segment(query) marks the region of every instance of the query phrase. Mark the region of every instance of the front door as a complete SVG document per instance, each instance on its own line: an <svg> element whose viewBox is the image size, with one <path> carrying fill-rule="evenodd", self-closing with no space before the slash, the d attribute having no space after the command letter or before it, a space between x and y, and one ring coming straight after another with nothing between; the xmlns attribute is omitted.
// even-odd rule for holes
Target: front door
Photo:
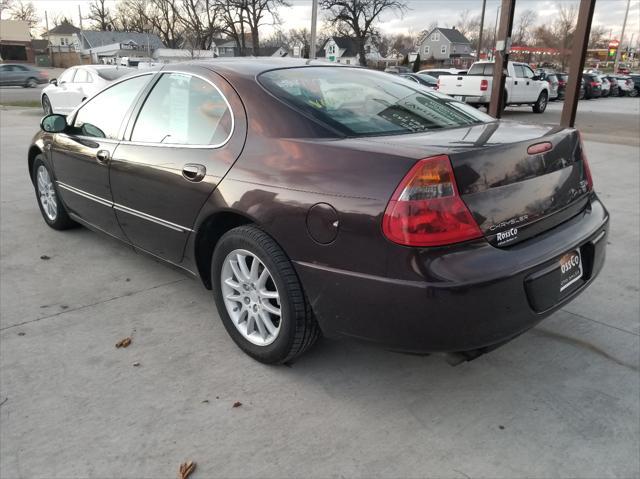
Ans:
<svg viewBox="0 0 640 479"><path fill-rule="evenodd" d="M111 163L110 179L117 218L129 240L138 248L171 262L178 263L182 261L185 245L200 210L219 182L240 154L245 136L244 116L240 117L242 106L237 95L227 83L209 70L192 69L184 72L167 72L162 74L145 100L135 120L130 122L127 135L131 140L121 142ZM197 70L205 74L199 75L192 71Z"/></svg>
<svg viewBox="0 0 640 479"><path fill-rule="evenodd" d="M71 214L108 234L121 239L125 239L115 217L109 181L109 165L118 147L122 122L137 96L148 82L152 75L148 74L118 83L98 95L81 108L73 118L68 120L70 124L66 132L57 135L52 146L51 154L55 179L63 202Z"/></svg>

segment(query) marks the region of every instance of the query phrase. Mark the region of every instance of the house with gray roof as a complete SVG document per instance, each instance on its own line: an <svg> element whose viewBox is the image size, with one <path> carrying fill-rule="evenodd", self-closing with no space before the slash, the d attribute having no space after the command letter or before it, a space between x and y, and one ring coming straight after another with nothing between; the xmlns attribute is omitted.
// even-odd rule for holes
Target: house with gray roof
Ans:
<svg viewBox="0 0 640 479"><path fill-rule="evenodd" d="M317 56L318 59L323 59L330 62L340 63L350 65L359 65L359 60L360 56L358 52L358 45L354 38L343 36L333 36L328 38ZM374 42L369 37L365 44L365 56L368 61L378 61L383 58Z"/></svg>
<svg viewBox="0 0 640 479"><path fill-rule="evenodd" d="M117 31L101 31L83 30L77 33L79 47L83 55L90 55L93 63L111 63L117 58L125 57L134 58L148 58L153 56L153 53L156 49L165 48L165 46L159 37L152 33L127 32Z"/></svg>
<svg viewBox="0 0 640 479"><path fill-rule="evenodd" d="M460 59L471 58L472 46L470 41L459 31L455 28L446 28L436 27L430 32L420 41L418 51L423 61L428 61L433 60L444 65L451 65L456 63L456 59Z"/></svg>

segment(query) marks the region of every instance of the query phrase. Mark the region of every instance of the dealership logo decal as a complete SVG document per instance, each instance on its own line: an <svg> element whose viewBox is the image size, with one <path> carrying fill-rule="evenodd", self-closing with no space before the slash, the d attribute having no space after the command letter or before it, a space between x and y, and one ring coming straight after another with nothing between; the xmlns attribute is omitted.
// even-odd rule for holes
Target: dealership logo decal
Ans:
<svg viewBox="0 0 640 479"><path fill-rule="evenodd" d="M505 231L497 233L497 238L498 244L502 244L513 241L517 238L518 230L519 229L515 227Z"/></svg>

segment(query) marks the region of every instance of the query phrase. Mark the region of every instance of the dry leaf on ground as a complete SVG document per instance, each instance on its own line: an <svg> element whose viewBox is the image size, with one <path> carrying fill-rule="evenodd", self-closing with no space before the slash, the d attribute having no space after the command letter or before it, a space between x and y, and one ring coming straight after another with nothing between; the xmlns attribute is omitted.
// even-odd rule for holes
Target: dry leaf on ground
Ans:
<svg viewBox="0 0 640 479"><path fill-rule="evenodd" d="M128 347L131 343L132 341L131 337L126 337L116 343L115 347L118 348L124 348Z"/></svg>
<svg viewBox="0 0 640 479"><path fill-rule="evenodd" d="M188 461L181 464L179 470L178 478L181 479L187 479L188 476L195 470L196 464L196 463L192 461Z"/></svg>
<svg viewBox="0 0 640 479"><path fill-rule="evenodd" d="M233 405L232 407L234 408L238 408L238 407L242 406L242 403L238 401L236 401Z"/></svg>

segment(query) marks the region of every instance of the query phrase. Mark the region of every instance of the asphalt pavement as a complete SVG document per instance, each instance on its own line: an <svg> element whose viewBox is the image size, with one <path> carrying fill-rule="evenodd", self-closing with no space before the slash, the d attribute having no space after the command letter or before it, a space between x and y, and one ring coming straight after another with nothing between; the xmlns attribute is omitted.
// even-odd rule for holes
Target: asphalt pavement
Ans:
<svg viewBox="0 0 640 479"><path fill-rule="evenodd" d="M192 479L211 477L368 477L512 478L525 477L636 478L640 476L640 301L640 186L639 149L628 134L623 141L601 142L597 134L584 134L596 189L612 215L607 261L600 276L586 293L518 339L472 362L452 368L438 356L401 355L349 340L323 340L290 367L261 365L243 354L227 335L216 312L212 295L203 286L115 241L82 228L59 233L47 227L41 218L26 168L26 151L41 114L38 110L0 109L0 478L55 477L175 478L180 463L189 459L198 462ZM619 99L617 122L602 121L604 134L619 134L618 123L637 120L638 99ZM134 339L127 349L115 349L115 343L128 335ZM526 120L540 121L554 110L544 115L527 114Z"/></svg>

